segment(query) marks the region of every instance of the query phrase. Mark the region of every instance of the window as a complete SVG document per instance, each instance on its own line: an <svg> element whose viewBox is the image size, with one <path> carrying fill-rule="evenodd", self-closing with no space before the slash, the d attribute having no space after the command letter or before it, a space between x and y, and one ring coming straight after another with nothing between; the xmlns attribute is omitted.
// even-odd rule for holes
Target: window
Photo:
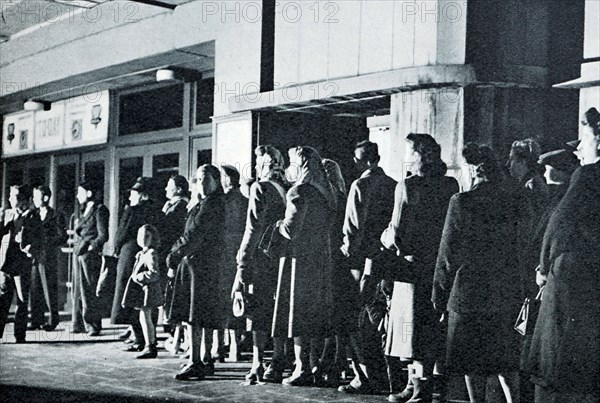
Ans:
<svg viewBox="0 0 600 403"><path fill-rule="evenodd" d="M196 124L211 123L211 117L213 116L214 104L214 78L209 78L200 81L197 83L196 98Z"/></svg>
<svg viewBox="0 0 600 403"><path fill-rule="evenodd" d="M171 85L122 95L119 101L119 135L125 135L179 128L183 126L183 119L184 87L183 83Z"/></svg>

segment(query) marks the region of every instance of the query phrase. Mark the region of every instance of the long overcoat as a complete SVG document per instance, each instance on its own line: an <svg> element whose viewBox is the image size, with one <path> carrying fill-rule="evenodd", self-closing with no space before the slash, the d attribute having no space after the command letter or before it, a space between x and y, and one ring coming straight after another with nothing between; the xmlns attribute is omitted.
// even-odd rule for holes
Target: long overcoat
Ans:
<svg viewBox="0 0 600 403"><path fill-rule="evenodd" d="M154 249L147 249L149 250L137 252L133 272L127 283L122 302L122 306L136 308L155 308L161 306L164 302L161 285L161 265L159 261L159 253Z"/></svg>
<svg viewBox="0 0 600 403"><path fill-rule="evenodd" d="M328 329L331 307L331 298L330 273L331 269L330 252L331 221L335 214L335 210L317 188L309 184L294 185L288 192L285 217L279 224L279 231L289 242L285 256L280 261L273 327L273 335L290 337L323 335Z"/></svg>
<svg viewBox="0 0 600 403"><path fill-rule="evenodd" d="M600 162L578 168L574 173L568 190L551 217L544 236L541 258L541 269L548 277L532 341L529 357L529 369L538 385L564 391L588 392L600 390L600 295L600 211L598 207L600 198Z"/></svg>
<svg viewBox="0 0 600 403"><path fill-rule="evenodd" d="M218 291L219 271L219 259L223 252L224 234L223 230L225 208L224 210L223 190L219 189L198 202L188 214L183 235L175 242L167 258L168 267L178 266L175 274L172 300L167 302L168 316L172 322L183 321L200 325L202 327L216 329L220 326Z"/></svg>
<svg viewBox="0 0 600 403"><path fill-rule="evenodd" d="M452 177L424 177L415 175L398 184L396 188L394 212L389 226L383 234L381 240L385 247L399 251L400 256L412 256L411 274L406 273L406 281L413 284L414 292L412 296L397 289L393 294L387 336L386 349L388 355L418 359L435 358L435 351L444 342L439 340L439 317L433 309L431 301L431 293L438 250L450 198L459 191L458 182ZM402 273L398 273L400 278L404 277ZM413 331L408 332L408 325Z"/></svg>
<svg viewBox="0 0 600 403"><path fill-rule="evenodd" d="M116 250L119 251L118 256L115 290L112 307L111 318L111 323L116 324L129 324L132 312L130 308L123 308L122 303L123 297L127 283L134 269L136 255L141 249L137 243L137 235L139 228L146 224L156 224L159 212L153 202L149 200L142 200L138 205L127 207L124 211L117 230L116 239Z"/></svg>

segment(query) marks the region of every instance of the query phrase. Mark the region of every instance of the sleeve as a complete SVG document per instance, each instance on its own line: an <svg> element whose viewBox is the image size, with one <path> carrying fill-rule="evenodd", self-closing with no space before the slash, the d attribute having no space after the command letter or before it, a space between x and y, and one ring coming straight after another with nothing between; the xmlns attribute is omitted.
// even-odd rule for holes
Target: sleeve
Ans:
<svg viewBox="0 0 600 403"><path fill-rule="evenodd" d="M140 284L144 285L156 282L160 280L160 270L158 254L153 248L148 255L143 256L145 265L147 270L137 273L137 280Z"/></svg>
<svg viewBox="0 0 600 403"><path fill-rule="evenodd" d="M251 259L254 255L267 225L266 221L269 208L265 192L264 185L255 181L250 190L250 195L248 205L245 229L241 244L237 256L237 261L238 267L242 267L247 268Z"/></svg>
<svg viewBox="0 0 600 403"><path fill-rule="evenodd" d="M459 195L454 195L450 202L442 235L434 276L432 298L432 302L439 307L446 307L453 284L456 273L461 266L464 257L463 250L463 230L461 226L461 212Z"/></svg>
<svg viewBox="0 0 600 403"><path fill-rule="evenodd" d="M128 230L129 224L132 218L132 211L130 206L126 206L123 212L123 214L119 222L115 240L115 249L118 254L121 249L126 241Z"/></svg>
<svg viewBox="0 0 600 403"><path fill-rule="evenodd" d="M51 241L53 245L58 246L63 244L67 241L68 237L66 228L67 226L65 217L62 213L55 211L55 215L53 225L53 236Z"/></svg>
<svg viewBox="0 0 600 403"><path fill-rule="evenodd" d="M97 208L96 214L96 219L97 237L91 240L90 244L92 247L92 251L101 252L103 246L108 240L108 236L109 232L108 228L109 224L109 210L104 206L102 205Z"/></svg>
<svg viewBox="0 0 600 403"><path fill-rule="evenodd" d="M222 225L223 212L219 210L219 200L215 198L210 198L203 201L195 215L192 224L185 230L183 235L176 241L172 248L170 253L172 257L179 258L192 255L202 251L209 237L219 230L219 226Z"/></svg>
<svg viewBox="0 0 600 403"><path fill-rule="evenodd" d="M362 243L365 222L366 220L366 210L363 204L363 195L359 186L359 182L355 181L352 185L348 196L344 221L343 230L344 236L343 240L342 251L346 256L352 256L360 251Z"/></svg>
<svg viewBox="0 0 600 403"><path fill-rule="evenodd" d="M285 218L279 223L279 233L289 240L293 240L302 230L304 224L306 212L306 196L302 194L303 190L301 186L294 187L288 192L286 209L285 214Z"/></svg>
<svg viewBox="0 0 600 403"><path fill-rule="evenodd" d="M402 222L407 220L404 213L408 204L408 200L405 182L401 182L397 184L395 192L395 199L394 208L391 221L387 228L382 234L381 239L382 244L388 249L392 249L401 250L400 246L401 240L401 229L407 225Z"/></svg>

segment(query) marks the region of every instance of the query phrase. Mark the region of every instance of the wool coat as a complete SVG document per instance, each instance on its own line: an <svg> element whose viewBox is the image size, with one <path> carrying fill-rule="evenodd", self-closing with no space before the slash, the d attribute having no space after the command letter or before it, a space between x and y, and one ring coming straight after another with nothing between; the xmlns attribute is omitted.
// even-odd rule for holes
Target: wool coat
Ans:
<svg viewBox="0 0 600 403"><path fill-rule="evenodd" d="M330 280L331 276L330 245L331 222L336 213L326 199L315 187L309 184L294 185L288 192L285 217L278 225L279 233L289 241L285 255L280 261L273 325L273 336L322 336L328 329L331 307L331 291Z"/></svg>
<svg viewBox="0 0 600 403"><path fill-rule="evenodd" d="M171 301L167 301L167 307L171 321L184 321L190 323L197 324L201 327L217 329L220 325L218 289L220 256L223 252L224 236L224 220L225 208L223 190L219 189L198 202L190 211L187 218L183 235L176 241L167 257L167 264L171 267L177 267L173 286L173 296Z"/></svg>
<svg viewBox="0 0 600 403"><path fill-rule="evenodd" d="M111 324L129 324L131 319L132 309L124 308L122 304L124 292L130 277L134 269L136 255L141 249L137 243L137 235L139 228L146 224L156 225L160 212L151 200L141 200L138 205L126 207L121 218L117 232L115 245L118 252L118 257L115 290L112 307L111 320Z"/></svg>
<svg viewBox="0 0 600 403"><path fill-rule="evenodd" d="M549 221L544 237L541 256L541 272L548 276L529 355L529 370L533 375L535 383L541 386L563 391L600 391L600 281L600 207L600 162L577 168L573 175L569 189L556 208Z"/></svg>
<svg viewBox="0 0 600 403"><path fill-rule="evenodd" d="M153 308L161 306L164 301L160 283L161 277L161 269L159 261L159 253L154 249L147 249L149 250L137 252L133 271L129 279L123 296L122 305L125 307L138 308Z"/></svg>
<svg viewBox="0 0 600 403"><path fill-rule="evenodd" d="M417 359L435 358L435 351L444 342L439 340L439 316L433 308L431 301L431 293L438 250L449 202L452 196L459 191L458 183L453 177L434 177L412 176L397 185L396 189L394 210L391 222L381 238L382 242L386 248L399 251L400 256L412 256L411 273L400 273L404 269L408 269L408 265L397 268L399 278L405 277L405 281L413 284L413 293L404 293L399 286L392 295L387 336L386 349L388 355ZM394 278L393 267L390 274ZM406 330L411 327L411 332Z"/></svg>

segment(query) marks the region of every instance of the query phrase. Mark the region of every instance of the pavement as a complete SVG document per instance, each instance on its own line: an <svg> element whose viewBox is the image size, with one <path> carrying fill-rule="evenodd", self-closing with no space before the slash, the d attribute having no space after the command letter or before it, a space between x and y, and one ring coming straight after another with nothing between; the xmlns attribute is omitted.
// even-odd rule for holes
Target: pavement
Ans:
<svg viewBox="0 0 600 403"><path fill-rule="evenodd" d="M215 363L215 374L202 381L177 381L173 379L184 359L160 349L158 359L140 360L134 359L137 354L122 351L124 344L116 337L124 330L124 326L112 326L105 320L101 337L90 337L85 334L70 334L70 322L61 322L56 331L28 331L26 344L14 344L12 322L7 325L0 349L0 401L5 402L112 402L197 401L228 402L386 402L388 395L364 396L343 394L332 388L300 387L287 387L273 384L243 386L244 376L250 368L251 353L243 353L241 362ZM167 336L159 333L159 339Z"/></svg>

